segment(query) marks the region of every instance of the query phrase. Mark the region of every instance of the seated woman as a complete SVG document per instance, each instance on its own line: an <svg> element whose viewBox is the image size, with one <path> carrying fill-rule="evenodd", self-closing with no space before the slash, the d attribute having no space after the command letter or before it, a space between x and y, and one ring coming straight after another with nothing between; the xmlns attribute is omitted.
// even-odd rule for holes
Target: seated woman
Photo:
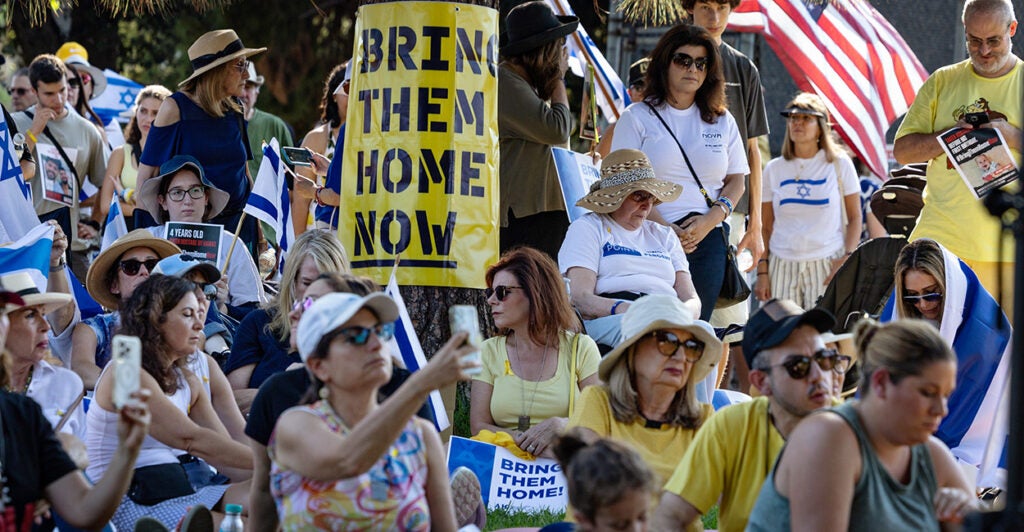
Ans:
<svg viewBox="0 0 1024 532"><path fill-rule="evenodd" d="M510 433L520 448L532 454L553 458L550 448L554 440L562 431L570 414L570 406L576 401L581 389L597 382L597 372L600 356L594 341L578 331L579 327L555 264L546 254L532 248L520 247L507 252L486 271L487 298L499 335L485 341L480 348L483 371L472 379L470 422L474 435L485 429Z"/></svg>
<svg viewBox="0 0 1024 532"><path fill-rule="evenodd" d="M722 345L709 324L694 319L690 309L674 296L658 294L642 297L634 302L622 318L622 340L617 347L606 355L600 364L599 375L604 385L586 388L568 426L580 426L587 438L608 437L629 443L639 452L657 477L657 485L661 486L672 474L698 429L713 412L712 405L699 403L696 398L696 384L707 376L722 353ZM657 503L657 493L648 501L652 510Z"/></svg>
<svg viewBox="0 0 1024 532"><path fill-rule="evenodd" d="M143 445L133 480L133 487L114 515L113 522L118 529L127 530L143 515L153 517L172 528L191 506L201 504L215 510L221 510L226 502L247 506L248 482L225 485L213 485L194 490L174 449L182 449L216 467L227 470L252 470L252 454L248 447L232 439L212 408L210 400L198 379L186 366L186 360L195 353L201 338L202 324L192 282L175 277L160 275L151 277L138 286L122 310L122 327L120 333L143 338L141 388L150 392L153 421L150 436ZM96 479L111 465L116 416L113 401L114 381L104 371L97 383L95 398L87 414L87 445L90 463L87 473Z"/></svg>
<svg viewBox="0 0 1024 532"><path fill-rule="evenodd" d="M298 237L289 250L281 275L280 290L277 296L263 308L253 311L239 324L230 356L224 366L224 370L235 392L236 401L246 414L258 388L267 378L294 365L301 365L301 359L289 349L289 315L294 304L303 300L305 289L323 272L347 273L349 269L347 256L340 242L334 234L319 230L310 230Z"/></svg>
<svg viewBox="0 0 1024 532"><path fill-rule="evenodd" d="M477 348L466 344L466 333L455 334L425 367L416 372L390 397L378 405L378 390L391 378L392 362L385 343L392 337L399 309L387 295L378 293L365 297L338 293L322 296L305 311L298 326L298 349L313 378L307 405L290 409L281 416L267 448L271 459L271 488L283 530L314 529L432 530L455 531L456 524L442 444L432 424L413 416L430 392L468 378L467 372L479 366L474 360L463 358Z"/></svg>
<svg viewBox="0 0 1024 532"><path fill-rule="evenodd" d="M699 317L701 304L691 279L686 256L678 238L670 228L647 219L655 206L663 202L676 200L682 189L680 185L656 178L647 156L638 150L624 149L612 152L602 163L602 178L592 186L590 193L578 201L577 205L592 211L571 224L558 256L559 268L570 279L572 303L583 316L587 332L598 344L613 346L619 339L619 324L631 301L645 294L667 294L676 296L685 304L693 318Z"/></svg>
<svg viewBox="0 0 1024 532"><path fill-rule="evenodd" d="M811 414L796 427L765 482L750 517L747 530L938 530L940 522L958 522L975 507L975 495L947 447L932 435L946 413L946 402L955 387L956 356L934 329L921 320L905 320L882 325L863 319L855 328L855 341L863 366L859 389L862 399Z"/></svg>
<svg viewBox="0 0 1024 532"><path fill-rule="evenodd" d="M139 207L149 212L159 225L147 228L151 233L160 238L166 238L165 222L208 223L220 213L229 200L228 193L216 188L205 175L202 167L196 159L187 155L176 155L160 166L159 175L146 181L137 194ZM230 262L227 262L228 251L235 239L230 227L221 231L220 252L216 266L222 272L227 267L225 274L218 283L217 311L236 320L242 320L250 311L267 302L260 274L250 254L232 252ZM238 242L235 246L235 252L245 249L244 243Z"/></svg>
<svg viewBox="0 0 1024 532"><path fill-rule="evenodd" d="M957 388L949 398L948 411L935 435L950 448L957 460L972 473L982 465L989 436L1005 436L1007 427L996 425L997 409L1008 407L1000 404L1008 378L1012 329L1006 316L969 267L956 256L933 240L919 239L910 243L900 252L895 269L895 289L881 315L881 322L909 318L922 319L932 324L957 355ZM995 486L996 478L978 478L978 486ZM992 471L985 470L981 475L990 475Z"/></svg>
<svg viewBox="0 0 1024 532"><path fill-rule="evenodd" d="M111 357L111 340L120 324L120 307L130 297L137 286L147 279L160 259L182 252L177 246L162 238L155 237L144 229L137 229L119 238L105 249L95 258L88 271L85 285L91 296L102 306L110 311L82 321L76 325L72 334L71 362L70 367L81 378L87 390L92 390L101 372Z"/></svg>
<svg viewBox="0 0 1024 532"><path fill-rule="evenodd" d="M81 379L73 372L65 368L53 365L46 360L49 350L47 335L51 328L45 316L56 310L71 304L74 299L69 294L57 293L40 293L29 274L24 272L0 275L0 285L6 291L19 294L25 303L17 306L9 303L5 306L10 327L3 349L9 354L6 359L8 382L5 386L6 391L28 396L38 404L54 431L68 433L80 438L84 436L85 426L84 409L80 406L84 391Z"/></svg>

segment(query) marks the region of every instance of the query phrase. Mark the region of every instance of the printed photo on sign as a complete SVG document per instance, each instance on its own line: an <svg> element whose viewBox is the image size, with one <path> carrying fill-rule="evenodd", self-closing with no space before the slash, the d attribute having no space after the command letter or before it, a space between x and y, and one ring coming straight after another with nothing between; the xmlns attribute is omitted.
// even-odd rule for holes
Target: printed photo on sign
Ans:
<svg viewBox="0 0 1024 532"><path fill-rule="evenodd" d="M983 197L992 191L1016 180L1019 175L1019 171L1000 131L992 128L952 128L937 136L950 162L960 175L968 187L977 198Z"/></svg>
<svg viewBox="0 0 1024 532"><path fill-rule="evenodd" d="M75 176L56 147L48 144L37 144L37 150L38 154L37 169L44 194L46 200L72 207L75 191ZM77 150L73 148L65 148L65 152L71 160L75 160Z"/></svg>
<svg viewBox="0 0 1024 532"><path fill-rule="evenodd" d="M548 510L556 512L565 512L568 502L566 480L559 465L555 460L539 458L531 460L523 459L503 447L484 442L452 436L449 446L448 462L449 474L459 467L467 467L475 473L480 481L482 496L488 509L505 508L528 511Z"/></svg>

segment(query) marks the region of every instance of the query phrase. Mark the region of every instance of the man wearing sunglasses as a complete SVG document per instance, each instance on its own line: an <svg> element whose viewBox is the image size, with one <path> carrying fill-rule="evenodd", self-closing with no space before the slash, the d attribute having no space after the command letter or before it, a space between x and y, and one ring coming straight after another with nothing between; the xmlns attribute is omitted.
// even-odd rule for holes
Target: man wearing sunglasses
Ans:
<svg viewBox="0 0 1024 532"><path fill-rule="evenodd" d="M805 312L794 301L773 299L751 316L744 331L743 352L751 369L750 380L763 396L748 402L726 407L708 420L698 433L666 486L654 518L652 530L682 529L719 503L719 529L726 532L744 529L760 489L787 437L799 421L815 410L832 404L832 374L846 372L851 359L826 348L820 333L830 330L834 323L834 317L825 310L813 309Z"/></svg>
<svg viewBox="0 0 1024 532"><path fill-rule="evenodd" d="M8 91L11 96L11 109L15 112L23 111L36 104L38 100L30 82L28 68L26 67L16 71L11 78Z"/></svg>

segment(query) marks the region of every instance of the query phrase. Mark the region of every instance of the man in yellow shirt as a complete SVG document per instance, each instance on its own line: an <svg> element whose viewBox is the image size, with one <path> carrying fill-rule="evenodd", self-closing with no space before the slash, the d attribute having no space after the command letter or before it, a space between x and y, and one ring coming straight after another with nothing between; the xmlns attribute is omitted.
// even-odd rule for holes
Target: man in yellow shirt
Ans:
<svg viewBox="0 0 1024 532"><path fill-rule="evenodd" d="M726 407L711 417L698 432L665 487L652 524L653 530L677 530L691 524L720 500L719 531L743 531L759 491L786 439L798 422L813 411L831 405L832 372L843 373L848 367L850 359L826 348L820 334L834 326L834 318L826 310L814 309L805 312L794 301L771 299L749 319L744 331L743 352L751 369L750 381L763 395L752 401Z"/></svg>

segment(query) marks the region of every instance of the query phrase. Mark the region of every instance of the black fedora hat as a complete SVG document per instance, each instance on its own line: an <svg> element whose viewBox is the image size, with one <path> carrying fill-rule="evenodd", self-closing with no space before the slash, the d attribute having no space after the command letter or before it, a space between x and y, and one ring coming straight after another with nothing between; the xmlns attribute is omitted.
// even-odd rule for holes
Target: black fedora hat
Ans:
<svg viewBox="0 0 1024 532"><path fill-rule="evenodd" d="M576 30L579 20L577 16L557 16L546 2L538 0L525 3L513 8L509 13L506 20L507 34L508 39L501 52L504 56L517 55L532 50L571 33Z"/></svg>

